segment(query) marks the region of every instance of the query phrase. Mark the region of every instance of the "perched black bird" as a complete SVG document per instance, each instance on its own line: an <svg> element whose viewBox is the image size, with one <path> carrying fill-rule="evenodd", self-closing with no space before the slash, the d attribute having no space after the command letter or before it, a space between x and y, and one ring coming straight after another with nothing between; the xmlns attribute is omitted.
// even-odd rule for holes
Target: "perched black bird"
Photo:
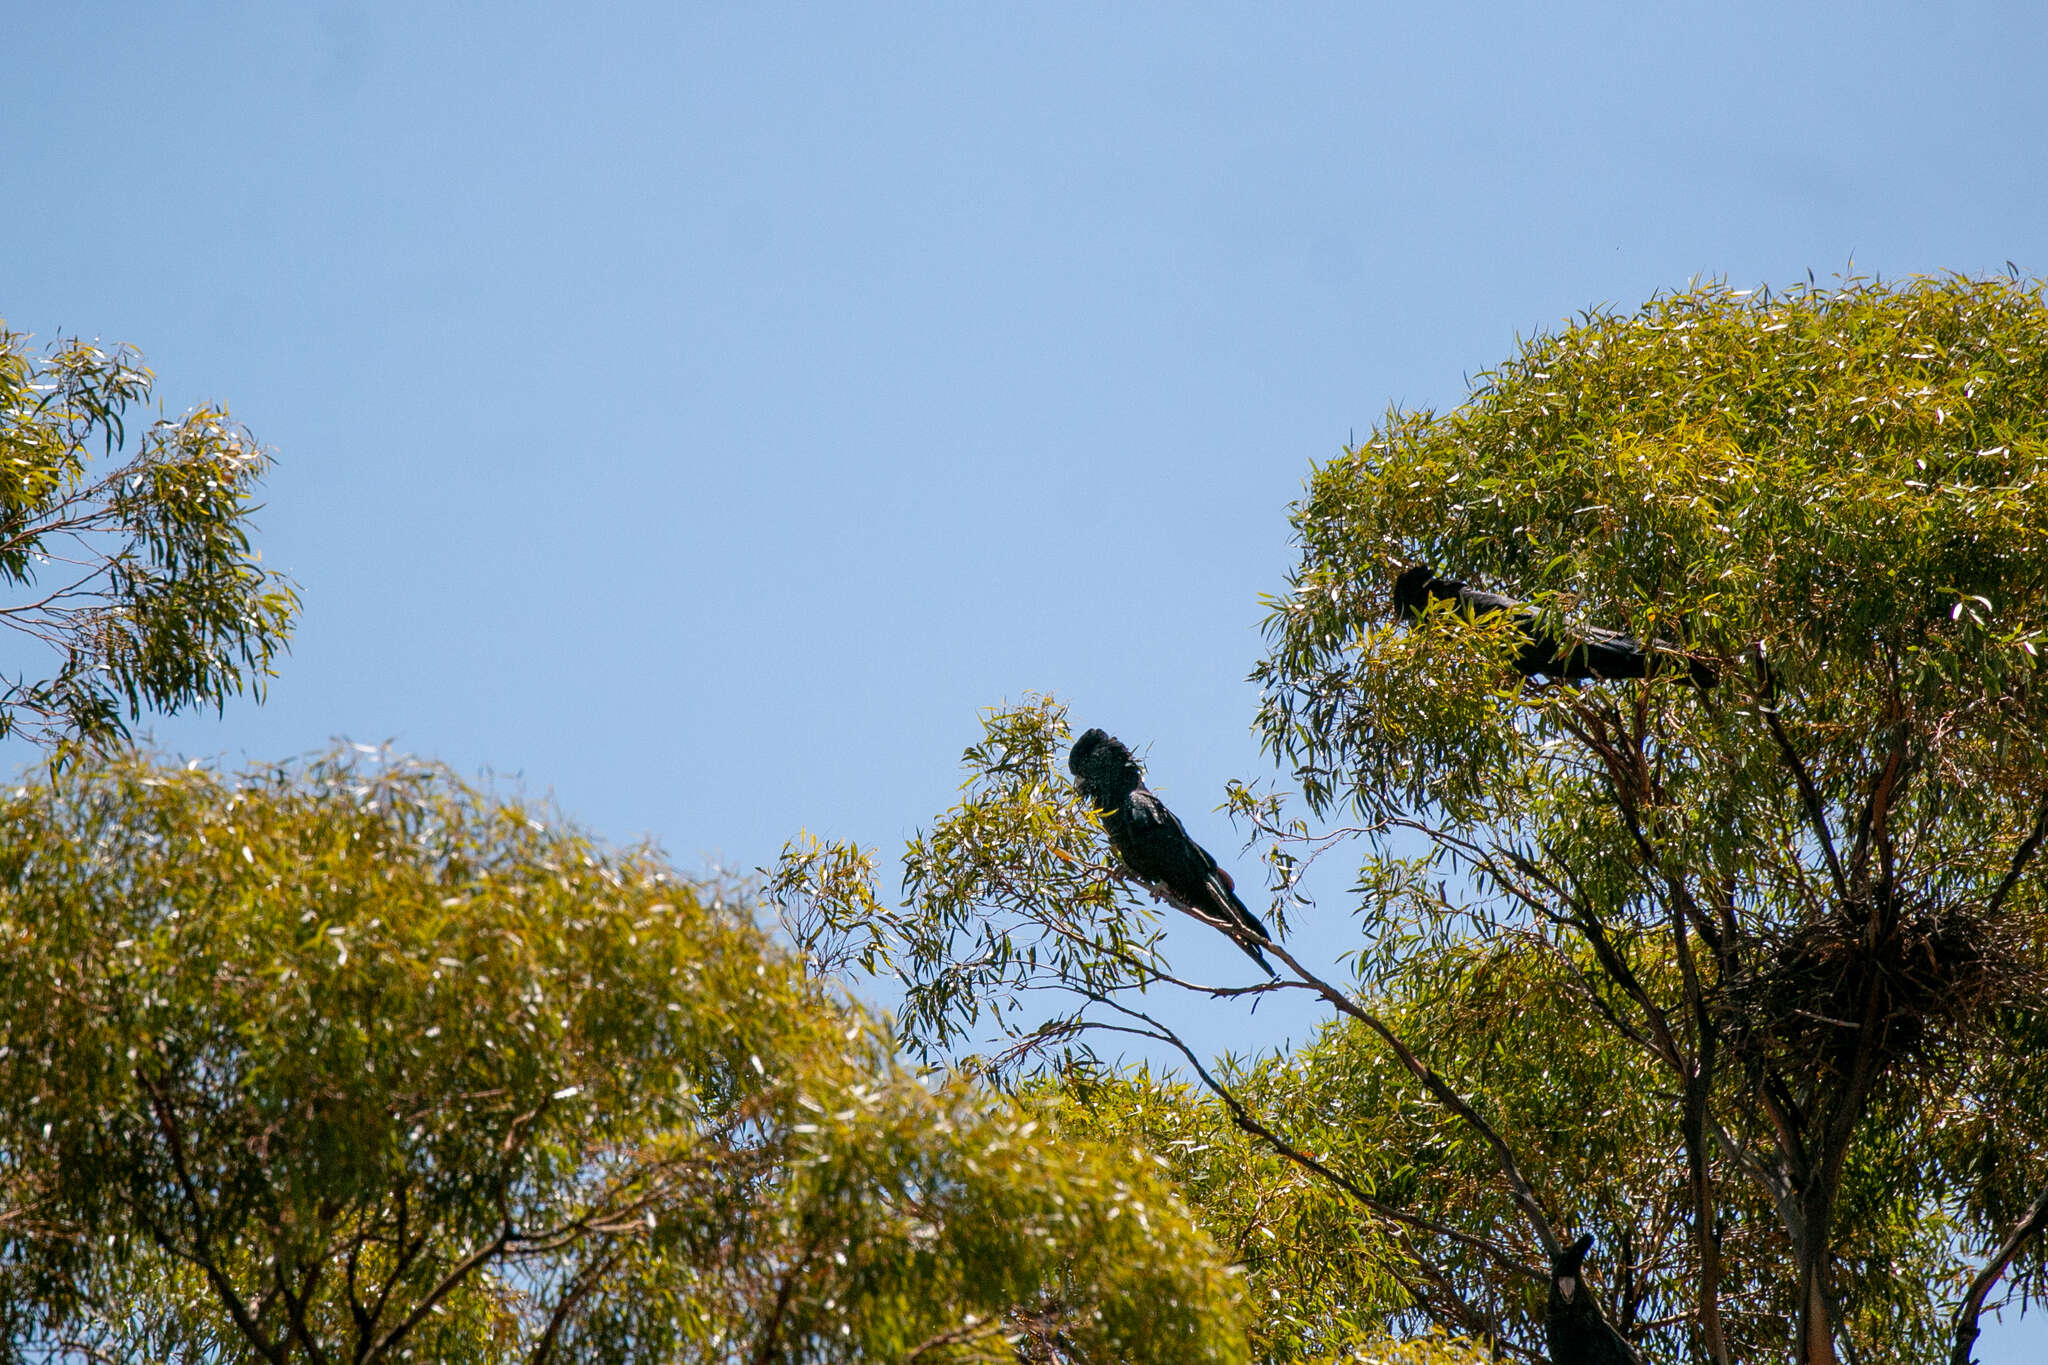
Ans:
<svg viewBox="0 0 2048 1365"><path fill-rule="evenodd" d="M1068 761L1079 791L1101 812L1102 824L1116 853L1135 878L1168 891L1184 908L1227 933L1269 975L1276 975L1257 946L1271 942L1264 926L1235 895L1233 881L1209 853L1189 837L1179 821L1142 782L1142 769L1126 746L1097 727L1086 731L1074 744Z"/></svg>
<svg viewBox="0 0 2048 1365"><path fill-rule="evenodd" d="M1545 1334L1551 1365L1640 1365L1639 1358L1604 1318L1595 1295L1582 1279L1582 1261L1595 1240L1587 1233L1552 1258L1552 1277L1545 1317Z"/></svg>
<svg viewBox="0 0 2048 1365"><path fill-rule="evenodd" d="M1472 588L1460 581L1437 577L1426 565L1406 569L1395 581L1392 600L1397 616L1418 618L1431 601L1454 601L1475 620L1506 610L1526 639L1513 664L1522 675L1581 680L1645 678L1685 667L1696 687L1712 688L1718 679L1713 668L1689 658L1668 642L1654 639L1647 648L1627 634L1594 629L1582 630L1581 638L1567 647L1537 627L1537 612L1511 599Z"/></svg>

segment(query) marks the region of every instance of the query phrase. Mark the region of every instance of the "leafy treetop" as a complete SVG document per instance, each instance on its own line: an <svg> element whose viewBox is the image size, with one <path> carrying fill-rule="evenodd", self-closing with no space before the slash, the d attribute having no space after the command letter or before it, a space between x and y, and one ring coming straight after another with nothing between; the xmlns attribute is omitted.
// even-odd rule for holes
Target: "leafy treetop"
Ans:
<svg viewBox="0 0 2048 1365"><path fill-rule="evenodd" d="M1004 1099L897 1070L885 1035L772 946L739 902L678 877L652 850L609 850L546 812L481 794L434 768L340 756L228 778L126 755L85 761L0 803L0 1276L0 1357L79 1360L474 1361L1013 1361L1016 1357L1241 1361L1238 1290L1148 1159L1050 1129Z"/></svg>
<svg viewBox="0 0 2048 1365"><path fill-rule="evenodd" d="M221 407L203 406L178 419L157 418L131 440L127 414L150 398L154 378L133 351L70 340L34 354L26 336L0 326L0 589L12 590L12 600L0 605L0 623L42 646L48 665L0 678L0 735L18 733L59 749L118 741L145 709L172 712L193 703L221 707L230 695L261 688L288 637L299 603L291 581L263 567L250 541L254 493L270 457Z"/></svg>

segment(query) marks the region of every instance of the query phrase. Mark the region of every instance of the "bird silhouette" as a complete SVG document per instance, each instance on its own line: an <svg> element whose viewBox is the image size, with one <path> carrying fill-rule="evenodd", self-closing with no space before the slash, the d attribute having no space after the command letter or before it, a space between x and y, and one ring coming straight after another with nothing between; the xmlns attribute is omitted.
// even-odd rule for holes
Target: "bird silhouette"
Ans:
<svg viewBox="0 0 2048 1365"><path fill-rule="evenodd" d="M1190 838L1178 819L1142 782L1142 768L1125 745L1097 727L1082 733L1070 752L1069 763L1078 791L1096 807L1113 850L1135 878L1165 892L1186 911L1228 934L1269 976L1277 976L1258 948L1271 940L1263 924L1236 896L1232 879L1206 850Z"/></svg>
<svg viewBox="0 0 2048 1365"><path fill-rule="evenodd" d="M1718 677L1709 665L1690 658L1667 641L1652 640L1647 647L1627 634L1590 628L1580 630L1578 639L1567 646L1538 628L1536 611L1509 598L1475 589L1461 581L1439 577L1429 567L1417 565L1401 573L1394 583L1392 598L1397 617L1417 620L1432 601L1452 601L1474 621L1508 611L1524 639L1513 665L1525 677L1539 675L1573 680L1646 678L1685 668L1696 688L1712 688Z"/></svg>
<svg viewBox="0 0 2048 1365"><path fill-rule="evenodd" d="M1552 1258L1551 1279L1545 1317L1545 1336L1552 1365L1642 1365L1637 1356L1603 1316L1596 1296L1583 1279L1582 1264L1595 1239L1587 1233Z"/></svg>

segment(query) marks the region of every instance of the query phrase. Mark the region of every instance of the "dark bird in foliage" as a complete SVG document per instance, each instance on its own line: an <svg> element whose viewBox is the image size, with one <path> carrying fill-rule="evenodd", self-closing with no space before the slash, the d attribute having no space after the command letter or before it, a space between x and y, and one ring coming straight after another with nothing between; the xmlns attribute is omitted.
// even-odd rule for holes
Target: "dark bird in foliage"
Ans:
<svg viewBox="0 0 2048 1365"><path fill-rule="evenodd" d="M1595 1295L1582 1277L1582 1263L1595 1238L1587 1233L1552 1258L1552 1273L1545 1318L1545 1334L1551 1365L1642 1365L1635 1353L1604 1318Z"/></svg>
<svg viewBox="0 0 2048 1365"><path fill-rule="evenodd" d="M1460 581L1438 577L1427 565L1406 569L1395 581L1392 601L1398 617L1418 620L1431 601L1451 601L1474 621L1507 611L1525 640L1513 664L1522 675L1578 680L1646 678L1684 668L1697 688L1712 688L1718 679L1713 668L1687 657L1678 648L1663 640L1653 640L1648 647L1627 634L1595 629L1582 630L1578 639L1567 646L1538 628L1538 615L1533 609L1506 597L1474 589Z"/></svg>
<svg viewBox="0 0 2048 1365"><path fill-rule="evenodd" d="M1277 975L1258 949L1271 941L1262 923L1236 896L1232 879L1206 850L1190 838L1177 818L1143 785L1140 765L1126 746L1099 728L1087 730L1075 743L1068 759L1080 793L1097 808L1112 848L1133 876L1168 893L1181 907L1229 935L1268 975Z"/></svg>

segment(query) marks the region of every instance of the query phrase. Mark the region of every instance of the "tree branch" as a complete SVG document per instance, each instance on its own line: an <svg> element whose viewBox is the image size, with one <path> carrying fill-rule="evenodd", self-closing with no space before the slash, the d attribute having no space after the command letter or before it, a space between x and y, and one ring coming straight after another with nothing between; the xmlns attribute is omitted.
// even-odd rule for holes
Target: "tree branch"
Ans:
<svg viewBox="0 0 2048 1365"><path fill-rule="evenodd" d="M377 1338L359 1357L363 1365L372 1365L383 1358L393 1346L406 1336L475 1270L503 1251L515 1236L513 1226L507 1221L495 1237L459 1262L429 1291L408 1315Z"/></svg>
<svg viewBox="0 0 2048 1365"><path fill-rule="evenodd" d="M1996 889L1987 906L1986 913L1987 918L1995 917L2010 893L2021 878L2028 864L2048 836L2048 799L2044 799L2031 831L2016 851L2009 870Z"/></svg>
<svg viewBox="0 0 2048 1365"><path fill-rule="evenodd" d="M1956 1315L1950 1365L1972 1365L1974 1345L1980 1333L1978 1322L1990 1292L2011 1262L2024 1248L2026 1243L2048 1225L2048 1184L2044 1186L2030 1208L1973 1279Z"/></svg>
<svg viewBox="0 0 2048 1365"><path fill-rule="evenodd" d="M187 1161L183 1136L167 1096L140 1066L134 1077L144 1092L169 1149L182 1197L192 1214L195 1255L191 1259L197 1264L241 1331L258 1353L276 1365L283 1365L285 1358L282 1345L268 1338L253 1317L214 1256L207 1228L207 1219Z"/></svg>
<svg viewBox="0 0 2048 1365"><path fill-rule="evenodd" d="M993 1317L986 1320L942 1331L921 1342L904 1357L904 1365L912 1365L934 1351L949 1346L965 1344L983 1338L1004 1333L1006 1324L1000 1317Z"/></svg>
<svg viewBox="0 0 2048 1365"><path fill-rule="evenodd" d="M286 1270L281 1257L273 1261L273 1273L281 1299L284 1304L291 1336L297 1341L314 1365L327 1365L328 1357L308 1325L306 1310L320 1276L320 1267L317 1262L307 1271L300 1289L295 1293L288 1282Z"/></svg>
<svg viewBox="0 0 2048 1365"><path fill-rule="evenodd" d="M1873 846L1877 848L1883 873L1888 877L1892 859L1888 817L1897 795L1897 786L1908 765L1907 742L1910 727L1902 718L1893 723L1893 742L1885 763L1873 785L1858 824L1857 837L1850 857L1849 884L1857 895L1862 895L1867 888L1869 855ZM1894 696L1893 711L1900 709Z"/></svg>
<svg viewBox="0 0 2048 1365"><path fill-rule="evenodd" d="M628 1248L621 1246L587 1266L575 1277L552 1311L542 1336L529 1358L529 1365L550 1365L561 1336L569 1318L627 1253Z"/></svg>
<svg viewBox="0 0 2048 1365"><path fill-rule="evenodd" d="M1514 1201L1528 1219L1548 1257L1560 1249L1555 1229L1523 1174L1509 1146L1494 1127L1411 1050L1384 1021L1302 966L1298 960L1278 943L1268 943L1268 949L1337 1010L1363 1024L1381 1038L1416 1079L1442 1104L1477 1133L1491 1150Z"/></svg>
<svg viewBox="0 0 2048 1365"><path fill-rule="evenodd" d="M775 1359L774 1346L798 1281L807 1270L818 1249L819 1239L814 1236L782 1278L774 1304L752 1358L752 1365L766 1365Z"/></svg>
<svg viewBox="0 0 2048 1365"><path fill-rule="evenodd" d="M1098 1002L1150 1026L1144 1030L1097 1023L1093 1028L1151 1038L1176 1049L1188 1062L1205 1087L1224 1104L1235 1126L1266 1143L1274 1152L1341 1190L1369 1212L1401 1225L1444 1237L1483 1253L1508 1270L1538 1280L1543 1273L1516 1258L1510 1250L1495 1241L1383 1203L1347 1177L1291 1143L1257 1118L1236 1094L1217 1079L1177 1034L1145 1013L1105 998Z"/></svg>
<svg viewBox="0 0 2048 1365"><path fill-rule="evenodd" d="M1830 835L1823 801L1805 765L1780 722L1775 704L1758 707L1784 759L1794 776L1809 822L1814 829L1840 900L1845 905L1851 900L1850 887L1838 858Z"/></svg>

